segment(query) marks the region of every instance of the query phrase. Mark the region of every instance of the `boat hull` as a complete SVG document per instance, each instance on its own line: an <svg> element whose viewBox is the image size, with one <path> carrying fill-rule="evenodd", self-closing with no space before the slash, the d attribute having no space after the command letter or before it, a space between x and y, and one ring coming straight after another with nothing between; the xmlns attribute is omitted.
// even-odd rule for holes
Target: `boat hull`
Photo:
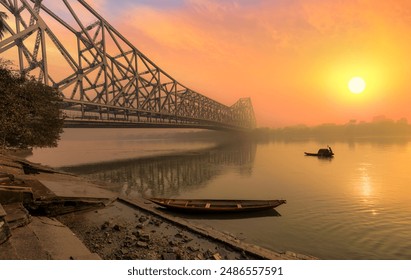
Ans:
<svg viewBox="0 0 411 280"><path fill-rule="evenodd" d="M334 154L327 154L311 153L305 152L306 157L307 156L311 156L322 157L330 158L334 156Z"/></svg>
<svg viewBox="0 0 411 280"><path fill-rule="evenodd" d="M155 198L147 198L152 202L158 205L166 208L171 210L184 212L195 213L225 213L246 212L259 211L271 209L286 203L286 200L223 200L213 199L209 200L197 199L177 199Z"/></svg>

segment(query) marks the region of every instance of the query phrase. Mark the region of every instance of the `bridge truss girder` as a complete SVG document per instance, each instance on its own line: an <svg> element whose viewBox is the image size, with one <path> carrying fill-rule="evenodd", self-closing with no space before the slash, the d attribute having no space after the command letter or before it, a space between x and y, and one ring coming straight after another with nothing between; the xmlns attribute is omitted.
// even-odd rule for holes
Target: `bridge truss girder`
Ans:
<svg viewBox="0 0 411 280"><path fill-rule="evenodd" d="M64 16L56 14L51 7L55 4L46 5L44 0L0 0L0 2L12 16L10 21L6 21L7 36L0 43L0 54L12 49L17 49L20 72L37 76L39 80L60 90L63 100L63 109L66 114L66 123L73 125L109 124L123 126L144 125L182 127L196 127L230 129L250 129L255 127L255 118L250 98L241 99L230 107L213 100L182 85L155 64L135 47L90 6L83 0L60 0L65 12ZM56 71L50 71L51 61L57 53L65 67L63 74L55 75ZM84 14L93 19L91 24L85 24ZM69 36L72 44L66 44ZM60 35L64 30L65 36Z"/></svg>

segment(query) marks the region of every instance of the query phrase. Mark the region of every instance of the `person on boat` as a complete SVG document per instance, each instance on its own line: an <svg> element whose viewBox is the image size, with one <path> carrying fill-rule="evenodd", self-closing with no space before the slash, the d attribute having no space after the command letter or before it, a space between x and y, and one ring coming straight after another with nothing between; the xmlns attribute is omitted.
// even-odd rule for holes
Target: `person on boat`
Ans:
<svg viewBox="0 0 411 280"><path fill-rule="evenodd" d="M332 156L334 154L330 146L327 145L329 151Z"/></svg>

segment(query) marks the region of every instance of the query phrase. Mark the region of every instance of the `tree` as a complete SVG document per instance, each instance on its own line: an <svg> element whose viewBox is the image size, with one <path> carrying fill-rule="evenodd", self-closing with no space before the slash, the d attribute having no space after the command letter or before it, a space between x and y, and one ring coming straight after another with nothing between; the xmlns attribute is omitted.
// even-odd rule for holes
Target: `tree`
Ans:
<svg viewBox="0 0 411 280"><path fill-rule="evenodd" d="M2 59L0 62L0 147L5 148L51 147L56 146L61 134L63 125L63 118L59 108L61 98L57 90L41 83L32 78L19 74L11 69Z"/></svg>
<svg viewBox="0 0 411 280"><path fill-rule="evenodd" d="M4 12L0 11L0 38L1 40L4 36L4 33L6 30L5 20L7 19L7 14Z"/></svg>

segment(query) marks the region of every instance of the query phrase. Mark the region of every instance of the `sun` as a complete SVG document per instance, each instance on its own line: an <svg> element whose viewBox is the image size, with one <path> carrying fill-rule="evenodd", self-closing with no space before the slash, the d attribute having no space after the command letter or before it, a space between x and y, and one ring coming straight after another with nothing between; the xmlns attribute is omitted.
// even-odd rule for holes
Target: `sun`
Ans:
<svg viewBox="0 0 411 280"><path fill-rule="evenodd" d="M359 77L354 77L349 81L348 86L349 90L354 94L358 94L362 93L365 89L366 87L366 83L363 78Z"/></svg>

